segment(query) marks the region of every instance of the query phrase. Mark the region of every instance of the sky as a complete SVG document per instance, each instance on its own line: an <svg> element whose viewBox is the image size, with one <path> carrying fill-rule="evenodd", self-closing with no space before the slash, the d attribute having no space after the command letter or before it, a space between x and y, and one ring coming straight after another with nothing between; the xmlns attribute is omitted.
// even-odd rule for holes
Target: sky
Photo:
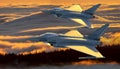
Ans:
<svg viewBox="0 0 120 69"><path fill-rule="evenodd" d="M120 4L120 0L0 0L0 6L9 5L17 5L22 4L26 5L31 4L42 4L42 5L46 4L44 5L49 4L54 4L52 5L59 4L66 4L64 5L73 4L89 4L93 3L91 4L95 3L94 4L98 3L107 4Z"/></svg>

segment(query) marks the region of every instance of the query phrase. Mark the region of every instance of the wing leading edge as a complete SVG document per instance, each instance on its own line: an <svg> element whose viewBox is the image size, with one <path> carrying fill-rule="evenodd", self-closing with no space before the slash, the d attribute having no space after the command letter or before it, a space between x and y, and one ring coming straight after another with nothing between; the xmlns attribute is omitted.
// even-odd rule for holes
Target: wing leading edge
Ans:
<svg viewBox="0 0 120 69"><path fill-rule="evenodd" d="M96 58L104 58L104 56L102 56L100 52L96 51L95 51L92 49L86 46L67 46L67 47L80 52L93 56ZM94 49L96 49L95 46Z"/></svg>
<svg viewBox="0 0 120 69"><path fill-rule="evenodd" d="M91 23L89 19L83 18L77 19L79 18L75 18L71 19L71 20L77 23L81 24L86 27L91 28L92 28Z"/></svg>
<svg viewBox="0 0 120 69"><path fill-rule="evenodd" d="M74 5L73 5L67 8L64 8L67 10L79 12L82 12L83 11L81 7L79 6L81 5L76 4Z"/></svg>
<svg viewBox="0 0 120 69"><path fill-rule="evenodd" d="M74 36L79 37L85 37L77 30L73 30L69 31L63 35L69 36L73 36L76 37Z"/></svg>

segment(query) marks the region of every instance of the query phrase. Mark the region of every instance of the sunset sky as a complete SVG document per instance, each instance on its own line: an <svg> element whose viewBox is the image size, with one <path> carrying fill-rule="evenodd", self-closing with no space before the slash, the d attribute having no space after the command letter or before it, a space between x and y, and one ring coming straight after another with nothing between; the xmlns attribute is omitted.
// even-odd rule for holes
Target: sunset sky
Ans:
<svg viewBox="0 0 120 69"><path fill-rule="evenodd" d="M59 4L66 4L64 5L68 4L66 5L73 4L88 4L95 3L93 4L97 3L108 4L120 4L120 0L0 0L0 6L9 5L17 5L22 4L26 5L31 4L43 4L41 5L50 4L54 4L52 5Z"/></svg>

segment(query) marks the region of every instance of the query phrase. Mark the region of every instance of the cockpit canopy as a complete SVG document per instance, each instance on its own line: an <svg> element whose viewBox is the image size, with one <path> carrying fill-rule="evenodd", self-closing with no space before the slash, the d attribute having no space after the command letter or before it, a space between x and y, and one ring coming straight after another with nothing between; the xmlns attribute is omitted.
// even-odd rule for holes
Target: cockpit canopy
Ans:
<svg viewBox="0 0 120 69"><path fill-rule="evenodd" d="M58 34L54 33L46 33L39 36L41 37L45 37L46 38L59 36Z"/></svg>
<svg viewBox="0 0 120 69"><path fill-rule="evenodd" d="M58 34L54 33L47 33L40 35L39 40L39 41L46 42L48 41L48 39L53 37L60 36Z"/></svg>
<svg viewBox="0 0 120 69"><path fill-rule="evenodd" d="M62 11L64 9L58 8L54 8L51 10L58 11Z"/></svg>

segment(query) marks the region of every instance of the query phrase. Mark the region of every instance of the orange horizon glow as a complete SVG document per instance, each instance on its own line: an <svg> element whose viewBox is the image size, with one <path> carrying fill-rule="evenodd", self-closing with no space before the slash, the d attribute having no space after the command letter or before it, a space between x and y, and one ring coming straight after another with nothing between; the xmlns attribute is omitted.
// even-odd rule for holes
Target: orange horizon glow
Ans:
<svg viewBox="0 0 120 69"><path fill-rule="evenodd" d="M0 0L0 6L13 5L32 5L30 4L39 5L65 5L78 4L99 4L97 3L106 4L120 4L120 0L102 0L104 1L96 0L91 0L93 1L89 0L35 0L37 1L33 0L21 0L23 1L15 0Z"/></svg>

